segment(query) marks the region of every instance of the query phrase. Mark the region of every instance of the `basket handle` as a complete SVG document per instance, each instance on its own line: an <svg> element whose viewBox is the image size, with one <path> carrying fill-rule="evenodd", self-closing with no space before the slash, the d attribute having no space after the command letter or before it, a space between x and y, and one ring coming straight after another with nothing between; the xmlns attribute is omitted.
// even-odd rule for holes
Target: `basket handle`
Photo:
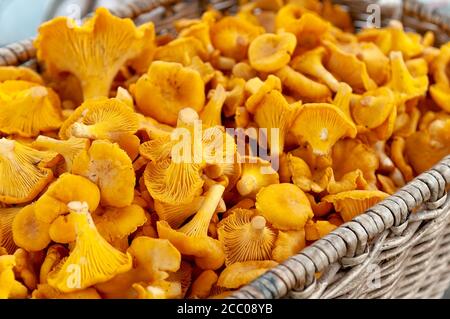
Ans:
<svg viewBox="0 0 450 319"><path fill-rule="evenodd" d="M36 50L33 45L34 38L30 38L10 44L4 47L0 48L0 66L10 66L22 64L28 61L36 56ZM120 2L118 6L110 10L111 13L122 18L129 18L134 19L142 14L147 13L159 7L172 5L180 0L134 0L127 3Z"/></svg>

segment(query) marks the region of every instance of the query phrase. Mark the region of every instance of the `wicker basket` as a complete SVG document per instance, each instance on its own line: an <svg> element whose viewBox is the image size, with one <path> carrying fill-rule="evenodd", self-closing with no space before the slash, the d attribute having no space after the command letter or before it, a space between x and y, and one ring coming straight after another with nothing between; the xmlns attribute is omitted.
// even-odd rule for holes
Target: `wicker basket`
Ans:
<svg viewBox="0 0 450 319"><path fill-rule="evenodd" d="M450 155L433 168L419 176L392 196L381 202L353 220L345 224L233 294L231 298L440 298L450 283L450 197L446 197L450 182ZM193 0L181 2L174 0L136 0L111 10L118 16L134 18L138 22L154 20L159 32L170 32L173 21L182 17L197 17L208 4L220 10L234 10L237 1L229 0L197 1ZM383 23L400 12L402 20L407 26L421 32L430 29L436 32L441 43L449 40L450 25L448 20L414 1L405 0L399 11L392 7L382 8L382 19ZM35 54L32 44L32 38L0 49L0 65L17 65L31 60ZM357 27L367 18L366 7L376 1L362 1L342 0L337 2L349 8ZM316 279L316 272L322 272L320 279Z"/></svg>

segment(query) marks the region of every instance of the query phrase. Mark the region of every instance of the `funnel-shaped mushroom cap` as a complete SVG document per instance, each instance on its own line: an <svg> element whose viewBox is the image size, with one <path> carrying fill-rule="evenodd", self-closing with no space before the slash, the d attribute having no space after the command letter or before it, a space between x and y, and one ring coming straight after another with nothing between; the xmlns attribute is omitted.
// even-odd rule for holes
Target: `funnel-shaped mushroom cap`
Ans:
<svg viewBox="0 0 450 319"><path fill-rule="evenodd" d="M296 94L300 98L309 101L328 101L331 97L331 92L329 88L325 85L318 82L312 80L288 66L286 66L275 73L280 79L285 87Z"/></svg>
<svg viewBox="0 0 450 319"><path fill-rule="evenodd" d="M157 47L156 40L155 28L154 23L150 21L141 25L137 28L138 32L143 31L145 40L143 47L140 53L134 58L128 61L128 65L135 70L139 74L145 73L148 69L154 58Z"/></svg>
<svg viewBox="0 0 450 319"><path fill-rule="evenodd" d="M448 87L450 84L450 73L449 69L450 65L450 44L447 43L440 48L439 54L433 62L432 65L432 72L434 79L437 84L441 84Z"/></svg>
<svg viewBox="0 0 450 319"><path fill-rule="evenodd" d="M132 21L128 19L121 19L112 15L104 8L99 8L93 17L80 27L71 19L64 17L59 17L43 24L39 29L39 34L35 43L38 59L45 62L51 74L56 75L63 72L69 72L73 74L80 80L83 90L84 99L108 95L113 80L120 68L129 60L138 57L146 46L147 41L151 41L152 33L145 30L152 27L148 24L146 28L136 28Z"/></svg>
<svg viewBox="0 0 450 319"><path fill-rule="evenodd" d="M259 127L267 130L267 137L269 146L271 151L271 155L277 154L279 155L283 153L285 140L287 134L298 114L301 108L301 103L288 104L282 93L276 90L268 92L259 104L255 111L254 118ZM273 136L271 131L277 129L278 138L274 141L272 141ZM275 142L274 146L271 142Z"/></svg>
<svg viewBox="0 0 450 319"><path fill-rule="evenodd" d="M345 82L351 86L355 92L363 92L375 89L377 85L369 76L365 62L359 60L355 54L346 52L334 44L328 41L323 41L325 46L330 53L327 63L327 69L335 75L338 80Z"/></svg>
<svg viewBox="0 0 450 319"><path fill-rule="evenodd" d="M80 155L75 158L72 169L73 173L86 177L99 187L101 196L101 202L103 206L124 207L130 205L134 197L135 175L131 161L127 154L116 144L111 143L105 140L95 140L88 151L83 151Z"/></svg>
<svg viewBox="0 0 450 319"><path fill-rule="evenodd" d="M59 154L64 158L66 171L70 172L72 168L73 162L76 156L78 156L83 150L87 150L89 148L90 144L89 140L85 138L81 138L71 137L67 140L60 140L41 135L32 143L33 147L39 150L46 151L51 151L55 152Z"/></svg>
<svg viewBox="0 0 450 319"><path fill-rule="evenodd" d="M12 229L13 238L16 245L25 249L28 251L39 251L47 247L51 240L49 236L49 230L50 224L42 221L37 218L35 211L35 204L31 204L26 206L19 211L13 220Z"/></svg>
<svg viewBox="0 0 450 319"><path fill-rule="evenodd" d="M61 215L56 218L51 224L49 230L49 235L52 241L57 243L66 244L74 242L76 239L75 220L72 214L68 214L66 215Z"/></svg>
<svg viewBox="0 0 450 319"><path fill-rule="evenodd" d="M405 32L402 24L400 21L392 20L387 30L390 32L392 41L391 44L390 51L400 51L407 60L418 55L422 52L424 48L421 42L422 37L418 34L411 33Z"/></svg>
<svg viewBox="0 0 450 319"><path fill-rule="evenodd" d="M9 254L13 254L16 250L17 246L14 242L12 230L13 221L17 214L20 212L21 208L19 207L14 207L12 208L0 208L0 246L6 249Z"/></svg>
<svg viewBox="0 0 450 319"><path fill-rule="evenodd" d="M169 204L156 200L155 199L154 208L160 220L166 221L172 228L176 229L180 227L188 218L197 212L200 208L204 200L204 196L195 197L193 201L188 203L173 205Z"/></svg>
<svg viewBox="0 0 450 319"><path fill-rule="evenodd" d="M369 208L385 198L389 196L389 194L379 191L354 190L352 191L343 192L333 195L328 195L323 198L323 200L328 202L333 203L336 211L340 213L344 221L349 221L358 215L361 214Z"/></svg>
<svg viewBox="0 0 450 319"><path fill-rule="evenodd" d="M287 32L282 32L278 34L272 34L268 33L261 35L254 39L250 45L248 53L251 66L256 70L262 72L273 72L280 69L289 63L291 56L295 49L297 42L297 40L294 34Z"/></svg>
<svg viewBox="0 0 450 319"><path fill-rule="evenodd" d="M279 231L272 252L272 256L273 260L281 263L290 257L298 253L306 246L305 235L305 230L304 229L296 231Z"/></svg>
<svg viewBox="0 0 450 319"><path fill-rule="evenodd" d="M35 209L37 218L42 221L50 224L60 215L68 213L67 203L74 201L82 201L87 203L90 210L95 210L99 204L100 198L100 193L97 186L86 178L79 176L66 173L60 176L46 191L36 202Z"/></svg>
<svg viewBox="0 0 450 319"><path fill-rule="evenodd" d="M322 62L326 52L322 46L313 50L306 52L300 56L296 57L291 64L294 69L300 72L314 77L318 79L322 82L326 84L329 88L335 92L338 90L339 83L337 79L323 66Z"/></svg>
<svg viewBox="0 0 450 319"><path fill-rule="evenodd" d="M206 298L210 295L211 291L211 290L216 283L218 279L217 275L214 271L210 270L205 270L198 276L192 284L189 298Z"/></svg>
<svg viewBox="0 0 450 319"><path fill-rule="evenodd" d="M430 94L435 103L443 110L450 113L450 103L447 101L450 101L450 90L449 86L444 84L437 83L430 86Z"/></svg>
<svg viewBox="0 0 450 319"><path fill-rule="evenodd" d="M227 97L227 93L222 85L218 85L214 90L210 91L212 94L210 99L203 109L200 114L200 118L204 127L206 128L218 125L222 125L221 114L222 116L222 108Z"/></svg>
<svg viewBox="0 0 450 319"><path fill-rule="evenodd" d="M27 67L4 66L0 66L0 82L3 82L11 80L17 80L31 82L38 84L43 84L43 80L40 75L33 70Z"/></svg>
<svg viewBox="0 0 450 319"><path fill-rule="evenodd" d="M369 76L379 85L384 84L388 78L389 74L389 59L380 49L380 48L373 43L368 42L364 42L359 44L357 51L358 51L357 55L359 55L366 65Z"/></svg>
<svg viewBox="0 0 450 319"><path fill-rule="evenodd" d="M396 51L390 53L391 69L391 77L388 85L393 91L399 95L399 99L403 102L416 98L423 96L426 92L428 87L428 76L426 75L415 77L413 77L407 68L405 63L401 52Z"/></svg>
<svg viewBox="0 0 450 319"><path fill-rule="evenodd" d="M288 4L279 11L276 17L276 29L278 30L283 29L296 35L298 40L298 45L302 47L313 48L319 44L322 36L331 28L331 24L323 19L315 13L295 4Z"/></svg>
<svg viewBox="0 0 450 319"><path fill-rule="evenodd" d="M19 298L26 298L28 293L27 288L23 284L16 280L14 272L14 268L16 265L16 259L14 255L4 255L0 257L0 299L5 299L12 298L10 299Z"/></svg>
<svg viewBox="0 0 450 319"><path fill-rule="evenodd" d="M59 97L52 89L42 86L32 82L18 81L7 81L0 84L0 132L7 134L17 134L24 137L33 137L39 135L40 132L58 129L62 123L62 116Z"/></svg>
<svg viewBox="0 0 450 319"><path fill-rule="evenodd" d="M137 107L144 115L152 117L158 121L165 124L175 125L177 121L179 111L187 107L193 108L197 112L201 111L204 105L205 100L204 83L200 74L196 71L190 68L185 67L178 63L156 61L151 64L147 74L144 74L131 89L136 101Z"/></svg>
<svg viewBox="0 0 450 319"><path fill-rule="evenodd" d="M240 195L245 196L255 197L259 190L263 187L273 184L279 183L279 176L277 172L272 168L270 162L264 160L258 157L246 157L246 156L242 158L242 171L240 180L237 183L236 187Z"/></svg>
<svg viewBox="0 0 450 319"><path fill-rule="evenodd" d="M231 265L225 268L220 275L217 284L218 286L227 288L232 289L238 288L245 285L249 283L277 265L277 262L270 260L264 261L256 261L238 262Z"/></svg>
<svg viewBox="0 0 450 319"><path fill-rule="evenodd" d="M295 185L299 187L302 191L309 192L321 193L326 189L333 177L333 170L329 167L321 169L315 169L311 170L310 166L305 160L300 157L288 154L287 160L289 169L292 175L292 180Z"/></svg>
<svg viewBox="0 0 450 319"><path fill-rule="evenodd" d="M311 145L315 154L322 155L327 155L335 143L340 139L344 137L349 137L353 138L356 136L357 132L355 125L351 121L342 111L332 104L320 103L313 103L309 104L305 104L301 110L297 118L292 126L291 130L298 138L302 138Z"/></svg>
<svg viewBox="0 0 450 319"><path fill-rule="evenodd" d="M122 101L116 98L107 99L105 98L98 99L88 100L75 110L69 118L65 121L60 130L59 135L61 139L67 139L72 136L80 138L116 140L121 136L127 134L135 134L139 125L139 120L137 114Z"/></svg>
<svg viewBox="0 0 450 319"><path fill-rule="evenodd" d="M304 192L297 185L286 183L270 185L261 189L256 196L256 209L276 228L282 230L298 230L302 229L308 220L313 217L313 214L310 203Z"/></svg>
<svg viewBox="0 0 450 319"><path fill-rule="evenodd" d="M200 209L189 222L177 230L172 229L165 221L157 221L157 228L160 238L168 239L183 255L193 255L198 266L203 269L218 269L223 265L224 259L224 253L220 242L208 236L208 229L210 222L221 199L225 189L223 185L216 184L211 186Z"/></svg>
<svg viewBox="0 0 450 319"><path fill-rule="evenodd" d="M273 75L269 75L267 79L263 82L258 78L254 78L248 81L247 82L245 88L251 95L247 100L245 105L247 109L250 113L254 113L259 104L265 96L268 93L273 90L281 91L282 87L281 82L279 78Z"/></svg>
<svg viewBox="0 0 450 319"><path fill-rule="evenodd" d="M330 232L337 228L337 226L327 221L326 221L319 220L315 222L313 221L308 221L308 222L305 226L305 232L306 240L311 241L315 241L325 236Z"/></svg>
<svg viewBox="0 0 450 319"><path fill-rule="evenodd" d="M241 18L228 16L215 23L211 28L211 38L214 48L219 50L224 56L232 58L238 61L244 60L247 55L248 48L250 44L256 37L264 32L265 30Z"/></svg>
<svg viewBox="0 0 450 319"><path fill-rule="evenodd" d="M214 52L214 48L211 40L210 25L207 21L203 21L201 22L195 23L183 29L180 33L180 37L184 38L185 37L192 37L200 41L203 46L204 50L208 53Z"/></svg>
<svg viewBox="0 0 450 319"><path fill-rule="evenodd" d="M206 49L203 46L202 42L194 37L190 36L191 37L184 37L176 39L161 47L157 48L155 54L154 59L159 61L172 62L179 63L185 66L190 65L194 57L199 56L204 60L206 59L207 55Z"/></svg>
<svg viewBox="0 0 450 319"><path fill-rule="evenodd" d="M254 211L244 209L236 208L233 213L222 220L218 225L218 237L224 248L225 254L225 263L227 266L237 262L263 260L271 259L271 252L275 239L275 234L273 230L266 225L266 218L256 215Z"/></svg>
<svg viewBox="0 0 450 319"><path fill-rule="evenodd" d="M122 253L113 247L101 236L97 230L90 214L86 203L76 202L70 202L68 206L71 214L75 215L75 220L77 237L75 245L67 258L60 263L63 263L48 275L48 284L53 287L63 292L70 292L86 288L95 284L106 281L121 273L128 271L132 265L132 259L130 255Z"/></svg>
<svg viewBox="0 0 450 319"><path fill-rule="evenodd" d="M145 212L140 206L133 204L127 207L119 208L107 207L102 210L101 215L94 214L93 219L100 234L110 243L112 243L116 240L126 238L131 234L135 232L138 228L146 223L147 219Z"/></svg>
<svg viewBox="0 0 450 319"><path fill-rule="evenodd" d="M352 115L356 123L370 129L378 127L386 121L394 108L396 107L397 101L392 90L387 87L380 87L375 90L364 93L352 107Z"/></svg>
<svg viewBox="0 0 450 319"><path fill-rule="evenodd" d="M55 159L57 153L46 151L38 151L15 141L4 138L0 139L0 176L2 177L0 181L0 202L11 204L25 203L30 201L36 197L53 178L53 174L51 169L45 167L46 164Z"/></svg>

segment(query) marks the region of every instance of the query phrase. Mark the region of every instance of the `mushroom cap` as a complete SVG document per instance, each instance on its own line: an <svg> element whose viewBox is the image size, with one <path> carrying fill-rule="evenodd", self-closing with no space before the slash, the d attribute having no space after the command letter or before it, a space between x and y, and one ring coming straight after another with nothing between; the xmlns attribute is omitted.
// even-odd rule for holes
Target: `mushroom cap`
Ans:
<svg viewBox="0 0 450 319"><path fill-rule="evenodd" d="M185 261L181 261L180 268L175 272L169 272L169 276L167 277L167 281L178 282L181 284L181 298L184 298L187 292L191 285L192 279L192 268L191 264Z"/></svg>
<svg viewBox="0 0 450 319"><path fill-rule="evenodd" d="M201 111L204 105L205 99L205 92L204 83L199 73L178 63L159 61L155 61L151 65L147 73L140 78L131 90L136 102L138 108L144 115L149 116L164 124L176 125L179 111L187 107L193 108L197 112Z"/></svg>
<svg viewBox="0 0 450 319"><path fill-rule="evenodd" d="M279 183L279 177L278 173L274 170L269 162L258 157L254 157L244 156L242 159L242 171L240 180L237 182L236 187L238 191L242 196L246 196L255 197L259 190L263 187L273 184Z"/></svg>
<svg viewBox="0 0 450 319"><path fill-rule="evenodd" d="M10 80L0 84L0 103L2 106L0 109L0 132L7 134L17 134L24 137L35 137L41 132L59 129L62 123L62 115L60 105L60 100L57 94L51 89L32 82Z"/></svg>
<svg viewBox="0 0 450 319"><path fill-rule="evenodd" d="M340 213L344 221L349 221L358 215L362 213L372 206L376 204L383 199L389 196L389 194L376 190L377 191L367 190L355 190L338 193L334 195L329 195L325 196L322 200L333 203L335 210Z"/></svg>
<svg viewBox="0 0 450 319"><path fill-rule="evenodd" d="M225 268L220 275L218 279L217 286L223 287L231 289L235 289L245 285L249 283L277 265L278 263L269 259L264 261L256 261L238 262L231 265Z"/></svg>
<svg viewBox="0 0 450 319"><path fill-rule="evenodd" d="M166 221L172 228L176 229L180 227L188 218L196 213L202 205L204 200L204 196L199 196L194 198L192 202L174 205L155 200L154 208L160 220Z"/></svg>
<svg viewBox="0 0 450 319"><path fill-rule="evenodd" d="M23 284L16 280L14 272L14 268L16 265L16 259L14 255L4 255L0 257L0 299L5 299L12 298L10 299L19 298L26 298L28 294L27 288Z"/></svg>
<svg viewBox="0 0 450 319"><path fill-rule="evenodd" d="M284 33L274 34L267 33L257 36L251 43L249 47L248 53L250 65L256 70L262 72L273 72L288 64L295 49L297 43L297 39L294 34L287 32L282 32Z"/></svg>
<svg viewBox="0 0 450 319"><path fill-rule="evenodd" d="M212 127L218 125L222 125L221 115L222 113L222 108L226 99L227 94L223 86L219 84L216 88L210 91L211 97L207 104L205 106L200 114L200 118L203 126L207 128Z"/></svg>
<svg viewBox="0 0 450 319"><path fill-rule="evenodd" d="M228 16L213 24L211 28L211 40L215 49L219 50L224 56L232 58L238 61L244 60L247 55L248 48L250 44L258 35L262 34L264 30L260 27L256 26L249 22L241 18Z"/></svg>
<svg viewBox="0 0 450 319"><path fill-rule="evenodd" d="M290 130L298 137L302 138L311 145L315 154L326 155L329 153L333 145L340 139L344 137L348 137L355 138L357 131L355 125L351 121L342 111L332 104L322 103L311 103L303 105L303 106L299 114L293 124Z"/></svg>
<svg viewBox="0 0 450 319"><path fill-rule="evenodd" d="M50 74L56 75L63 72L69 72L75 75L82 83L84 99L102 96L107 97L113 80L121 67L128 61L139 56L147 45L147 40L151 41L152 34L143 28L136 28L132 20L115 17L106 8L98 8L93 17L88 20L81 26L77 26L74 20L64 17L58 17L41 25L35 44L37 51L38 60L45 62Z"/></svg>
<svg viewBox="0 0 450 319"><path fill-rule="evenodd" d="M387 87L381 87L371 91L369 91L363 94L352 107L352 115L356 124L362 125L367 128L372 129L380 126L387 120L393 109L396 107L397 103L394 93Z"/></svg>
<svg viewBox="0 0 450 319"><path fill-rule="evenodd" d="M133 204L129 206L120 208L108 207L101 209L101 214L94 214L93 219L100 234L110 243L117 239L127 238L131 234L135 232L138 228L146 223L147 219L144 209L137 205Z"/></svg>
<svg viewBox="0 0 450 319"><path fill-rule="evenodd" d="M281 91L282 88L280 79L276 76L270 74L267 79L263 82L258 78L254 78L250 80L246 83L245 89L250 92L251 96L246 100L245 106L250 113L254 113L261 102L266 95L268 93L273 90Z"/></svg>
<svg viewBox="0 0 450 319"><path fill-rule="evenodd" d="M2 176L0 183L0 202L11 204L25 203L34 199L45 187L53 178L53 171L45 166L56 158L57 154L49 151L38 151L13 140L2 138L0 141L0 176Z"/></svg>
<svg viewBox="0 0 450 319"><path fill-rule="evenodd" d="M230 265L236 262L263 260L267 260L271 258L271 253L275 238L275 232L266 225L266 221L264 217L256 215L254 211L237 208L232 213L218 223L218 237L223 246L225 253L225 265Z"/></svg>
<svg viewBox="0 0 450 319"><path fill-rule="evenodd" d="M139 32L143 31L145 40L143 47L140 53L136 57L129 60L127 64L131 66L136 72L140 74L145 73L152 62L154 58L157 49L155 29L154 23L151 21L141 25L137 28Z"/></svg>
<svg viewBox="0 0 450 319"><path fill-rule="evenodd" d="M308 221L308 222L305 226L305 232L306 240L310 241L314 241L319 239L325 236L330 232L337 228L337 226L333 224L328 221L319 220L317 221Z"/></svg>
<svg viewBox="0 0 450 319"><path fill-rule="evenodd" d="M217 275L214 271L210 270L204 270L195 280L192 284L191 289L190 296L188 297L193 298L206 298L210 295L211 291L211 290L216 283L218 279Z"/></svg>
<svg viewBox="0 0 450 319"><path fill-rule="evenodd" d="M268 185L261 189L256 196L256 207L259 213L263 216L276 228L282 230L299 230L303 228L308 219L312 218L313 214L310 203L304 192L297 185L286 183Z"/></svg>
<svg viewBox="0 0 450 319"><path fill-rule="evenodd" d="M88 204L89 209L94 210L98 207L100 200L100 193L98 187L85 177L75 175L68 173L66 173L59 176L59 178L53 183L49 187L43 195L36 201L35 208L36 217L40 220L49 224L53 222L58 216L68 213L69 211L67 204L73 201L82 201Z"/></svg>
<svg viewBox="0 0 450 319"><path fill-rule="evenodd" d="M68 257L62 261L59 266L48 275L48 284L62 292L71 292L87 288L95 284L106 281L121 273L128 271L132 266L132 260L131 255L122 253L113 247L101 236L97 230L90 214L86 203L76 202L72 202L68 204L70 214L74 215L76 227L77 238L74 246Z"/></svg>
<svg viewBox="0 0 450 319"><path fill-rule="evenodd" d="M437 83L430 86L430 94L435 103L440 107L443 111L450 112L450 107L448 102L450 99L450 91L449 87L439 83Z"/></svg>
<svg viewBox="0 0 450 319"><path fill-rule="evenodd" d="M100 190L101 199L100 200L101 204L105 206L122 207L129 206L132 202L134 197L135 175L131 160L126 153L117 145L105 140L95 140L92 144L88 151L84 151L75 158L72 169L73 173L86 177L98 186Z"/></svg>
<svg viewBox="0 0 450 319"><path fill-rule="evenodd" d="M0 82L3 82L11 80L17 80L31 82L38 84L43 84L43 80L41 76L36 72L30 68L26 67L6 66L0 66Z"/></svg>
<svg viewBox="0 0 450 319"><path fill-rule="evenodd" d="M279 231L272 251L272 256L273 260L280 263L284 261L290 257L300 252L304 248L306 247L305 235L305 231L303 228L302 230L292 231Z"/></svg>
<svg viewBox="0 0 450 319"><path fill-rule="evenodd" d="M10 208L0 208L0 246L6 249L9 254L13 254L16 250L18 248L14 241L13 236L12 227L14 219L22 208L20 207L14 207Z"/></svg>
<svg viewBox="0 0 450 319"><path fill-rule="evenodd" d="M56 218L51 224L49 230L49 235L52 241L57 243L66 244L74 242L76 239L75 221L73 215L68 214L66 215L61 215Z"/></svg>
<svg viewBox="0 0 450 319"><path fill-rule="evenodd" d="M192 36L188 36L186 37L181 37L174 40L163 46L157 48L155 52L154 59L159 61L172 62L179 63L185 66L187 66L191 64L194 57L198 56L204 61L207 57L207 52L205 48L200 40Z"/></svg>
<svg viewBox="0 0 450 319"><path fill-rule="evenodd" d="M12 226L12 232L14 241L16 245L25 249L28 251L40 251L47 247L51 240L49 233L50 224L39 220L36 215L36 204L30 204L30 205L23 207L15 217Z"/></svg>
<svg viewBox="0 0 450 319"><path fill-rule="evenodd" d="M82 105L75 110L63 124L58 135L62 139L67 139L73 136L80 138L99 139L103 139L115 141L123 135L135 134L139 126L139 119L137 114L128 106L122 101L116 98L107 99L105 98L86 100Z"/></svg>
<svg viewBox="0 0 450 319"><path fill-rule="evenodd" d="M146 117L139 113L138 114L139 122L139 126L138 131L145 131L147 134L150 140L155 140L159 138L166 137L170 136L174 129L173 127L168 125L162 124L150 117Z"/></svg>

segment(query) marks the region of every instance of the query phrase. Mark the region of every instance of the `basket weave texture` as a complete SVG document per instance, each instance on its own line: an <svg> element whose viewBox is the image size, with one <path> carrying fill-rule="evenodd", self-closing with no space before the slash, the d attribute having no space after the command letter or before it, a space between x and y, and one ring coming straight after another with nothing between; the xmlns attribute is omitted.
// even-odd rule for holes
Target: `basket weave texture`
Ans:
<svg viewBox="0 0 450 319"><path fill-rule="evenodd" d="M233 294L231 298L441 298L450 283L450 196L446 195L450 187L450 155L433 168L417 177L396 193L335 230ZM195 1L157 0L135 0L111 10L115 15L134 19L138 22L153 20L159 32L169 32L173 21L180 18L199 16L206 5L211 5L220 10L234 10L237 1L229 0ZM433 30L441 43L449 40L450 26L448 19L414 1L404 0L400 10L405 26L420 32ZM35 54L31 38L0 49L0 65L18 65L33 59ZM378 2L365 0L360 1L340 0L335 2L342 4L350 11L358 28L367 16L367 5ZM382 21L386 21L397 12L391 8L382 8ZM318 271L322 275L316 280Z"/></svg>

